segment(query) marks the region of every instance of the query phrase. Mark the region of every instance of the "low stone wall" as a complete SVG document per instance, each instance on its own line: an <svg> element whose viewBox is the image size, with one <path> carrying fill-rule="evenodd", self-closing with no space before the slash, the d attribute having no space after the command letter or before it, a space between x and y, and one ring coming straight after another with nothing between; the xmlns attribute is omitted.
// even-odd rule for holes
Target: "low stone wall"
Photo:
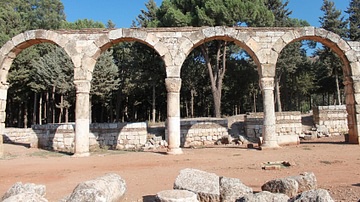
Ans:
<svg viewBox="0 0 360 202"><path fill-rule="evenodd" d="M51 149L56 151L69 152L74 153L75 124L47 124L45 125L35 125L30 129L9 128L5 128L4 142L8 143L27 144L32 147L37 147L47 149ZM147 142L147 124L143 121L138 123L99 123L91 124L89 137L90 145L90 149L94 149L96 148L103 147L114 149L130 149L142 147Z"/></svg>
<svg viewBox="0 0 360 202"><path fill-rule="evenodd" d="M276 132L278 135L278 145L293 144L299 144L299 137L302 133L301 113L296 111L292 111L288 112L276 112ZM250 113L245 116L245 126L246 136L251 139L255 139L261 137L262 135L263 117L263 113Z"/></svg>
<svg viewBox="0 0 360 202"><path fill-rule="evenodd" d="M317 128L326 128L330 134L344 134L348 133L348 128L347 115L346 106L344 105L335 105L333 106L318 106L313 108L313 116L314 124L315 124Z"/></svg>
<svg viewBox="0 0 360 202"><path fill-rule="evenodd" d="M186 147L205 145L212 145L216 143L216 142L224 137L228 136L228 123L227 119L223 118L195 118L191 119L181 119L180 130L181 146Z"/></svg>

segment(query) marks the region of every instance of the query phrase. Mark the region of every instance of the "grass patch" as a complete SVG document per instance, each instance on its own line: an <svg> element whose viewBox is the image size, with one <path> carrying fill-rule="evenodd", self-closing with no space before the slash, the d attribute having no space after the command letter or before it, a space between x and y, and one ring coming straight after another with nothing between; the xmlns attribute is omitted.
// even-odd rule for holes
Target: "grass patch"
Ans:
<svg viewBox="0 0 360 202"><path fill-rule="evenodd" d="M40 157L44 158L53 157L61 157L66 156L66 154L52 151L40 150L41 151L37 151L29 154L26 154L31 157Z"/></svg>

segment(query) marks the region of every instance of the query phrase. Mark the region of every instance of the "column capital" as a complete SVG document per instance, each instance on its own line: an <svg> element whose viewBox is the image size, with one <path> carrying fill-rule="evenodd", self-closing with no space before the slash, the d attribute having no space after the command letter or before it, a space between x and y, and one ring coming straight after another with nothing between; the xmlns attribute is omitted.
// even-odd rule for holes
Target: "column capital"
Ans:
<svg viewBox="0 0 360 202"><path fill-rule="evenodd" d="M7 82L0 82L0 89L7 90L9 87L9 83Z"/></svg>
<svg viewBox="0 0 360 202"><path fill-rule="evenodd" d="M262 90L274 90L274 78L270 77L264 77L260 79L261 87Z"/></svg>
<svg viewBox="0 0 360 202"><path fill-rule="evenodd" d="M179 93L181 88L181 78L166 78L165 81L167 92L175 93Z"/></svg>
<svg viewBox="0 0 360 202"><path fill-rule="evenodd" d="M74 80L75 87L76 89L76 93L90 93L91 84L90 81L86 80Z"/></svg>

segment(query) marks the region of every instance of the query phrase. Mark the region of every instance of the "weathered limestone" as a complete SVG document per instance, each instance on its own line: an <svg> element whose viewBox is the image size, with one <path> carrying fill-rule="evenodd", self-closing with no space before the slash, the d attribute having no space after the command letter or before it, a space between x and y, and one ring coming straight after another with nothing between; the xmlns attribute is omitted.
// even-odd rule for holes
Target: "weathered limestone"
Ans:
<svg viewBox="0 0 360 202"><path fill-rule="evenodd" d="M89 119L90 115L89 111L90 103L90 95L89 97L90 89L90 82L88 81L76 81L78 80L74 81L76 89L76 110L75 114L76 116L75 129L76 133L75 140L75 152L74 156L76 157L80 157L89 156L89 125L90 121Z"/></svg>
<svg viewBox="0 0 360 202"><path fill-rule="evenodd" d="M180 173L177 177L174 183L174 189L186 190L191 191L197 194L200 202L205 202L209 201L216 202L220 202L220 189L219 176L213 173L207 173L207 172L195 169L191 169L187 168L180 171Z"/></svg>
<svg viewBox="0 0 360 202"><path fill-rule="evenodd" d="M158 192L156 195L157 202L199 202L197 199L197 195L193 192L185 190L163 190L165 191Z"/></svg>
<svg viewBox="0 0 360 202"><path fill-rule="evenodd" d="M263 191L255 194L250 194L246 195L238 200L235 201L237 202L275 202L288 202L289 198L290 199L287 195L279 193L272 193L267 191Z"/></svg>
<svg viewBox="0 0 360 202"><path fill-rule="evenodd" d="M220 200L223 202L231 202L235 201L240 198L247 194L252 194L253 192L252 188L249 187L245 185L238 179L234 178L220 177Z"/></svg>
<svg viewBox="0 0 360 202"><path fill-rule="evenodd" d="M325 202L334 202L333 198L332 198L327 190L321 189L311 189L313 190L306 191L301 193L295 197L289 200L289 202L304 202L308 201Z"/></svg>
<svg viewBox="0 0 360 202"><path fill-rule="evenodd" d="M28 197L36 199L36 198L40 199L44 197L46 194L46 189L45 185L37 185L32 183L28 183L24 184L21 182L17 182L5 193L1 199L5 201L7 198L8 200L6 201L22 201L20 200L15 200L18 199L29 199ZM44 200L38 200L41 201L46 201ZM22 196L17 196L20 195Z"/></svg>
<svg viewBox="0 0 360 202"><path fill-rule="evenodd" d="M263 148L275 148L279 147L278 142L277 144L276 124L276 120L274 102L274 92L273 94L274 86L274 78L263 78L259 81L261 82L261 87L263 95L264 115L263 133L263 144L260 146Z"/></svg>
<svg viewBox="0 0 360 202"><path fill-rule="evenodd" d="M122 198L125 193L126 189L126 184L124 180L118 175L113 173L110 173L92 180L86 181L81 183L76 186L74 190L70 196L67 200L67 202L78 202L99 201L106 201L113 202L118 201Z"/></svg>
<svg viewBox="0 0 360 202"><path fill-rule="evenodd" d="M180 97L181 79L179 78L167 78L165 81L167 92L167 124L167 133L168 149L169 149L167 153L170 154L182 154L182 151L180 147Z"/></svg>
<svg viewBox="0 0 360 202"><path fill-rule="evenodd" d="M212 40L223 40L232 41L248 52L258 67L263 97L264 106L263 143L262 148L278 148L278 142L276 138L273 91L274 87L275 65L280 53L285 46L294 41L309 40L320 42L329 47L341 58L344 65L343 70L345 78L346 104L348 115L349 142L359 144L360 140L360 95L360 73L358 69L360 61L360 42L345 41L339 36L322 28L308 27L295 28L245 27L173 27L171 28L127 29L105 30L94 29L80 30L33 30L25 32L13 37L0 48L0 133L3 134L6 100L6 94L7 88L3 88L7 83L7 76L14 58L24 49L32 45L45 42L53 43L64 49L71 59L74 65L74 79L77 91L76 106L76 127L75 156L87 156L89 148L88 136L89 132L89 91L92 74L95 64L101 53L113 45L123 41L138 41L151 47L163 58L166 69L166 85L168 93L168 128L169 154L182 154L180 147L180 133L179 124L180 117L179 102L181 82L180 74L182 65L189 52L202 43ZM2 155L1 146L0 141L0 156Z"/></svg>
<svg viewBox="0 0 360 202"><path fill-rule="evenodd" d="M274 193L281 193L286 195L290 197L293 197L297 195L299 186L298 183L295 179L289 178L280 178L282 179L277 179L271 180L267 182L261 187L262 191L268 191Z"/></svg>

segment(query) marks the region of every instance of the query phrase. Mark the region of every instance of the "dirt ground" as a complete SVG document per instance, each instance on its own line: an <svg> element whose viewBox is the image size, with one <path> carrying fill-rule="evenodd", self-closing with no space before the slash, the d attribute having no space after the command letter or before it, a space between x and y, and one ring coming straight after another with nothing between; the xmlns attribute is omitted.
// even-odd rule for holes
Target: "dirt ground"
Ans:
<svg viewBox="0 0 360 202"><path fill-rule="evenodd" d="M272 179L295 175L305 172L314 172L318 182L318 187L327 189L336 201L358 201L360 197L360 145L343 144L343 136L337 136L328 138L321 138L314 142L303 142L299 145L293 146L285 146L278 149L268 150L247 149L243 146L226 146L210 148L184 149L184 155L167 155L160 151L156 152L136 152L102 151L92 153L90 157L82 158L75 158L67 155L16 145L4 144L5 157L0 160L0 194L2 194L15 183L20 181L24 183L28 182L46 185L47 191L46 198L50 201L58 201L70 194L78 183L109 173L116 173L126 180L127 186L127 191L123 201L148 201L158 192L163 190L172 189L174 181L180 170L186 168L194 168L214 173L220 176L238 178L246 185L252 187L254 191L261 191L261 186L267 181ZM292 166L278 170L263 170L261 164L270 161L290 161Z"/></svg>

